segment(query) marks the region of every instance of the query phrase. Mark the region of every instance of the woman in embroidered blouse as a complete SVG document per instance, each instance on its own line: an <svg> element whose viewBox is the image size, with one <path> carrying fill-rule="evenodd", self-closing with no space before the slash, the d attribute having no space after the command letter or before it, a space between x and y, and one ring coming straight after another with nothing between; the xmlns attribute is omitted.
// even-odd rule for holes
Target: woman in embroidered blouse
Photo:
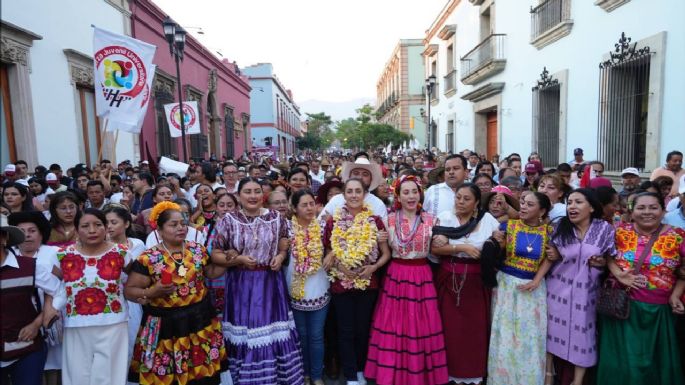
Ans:
<svg viewBox="0 0 685 385"><path fill-rule="evenodd" d="M217 234L213 243L212 258L213 262L230 268L226 276L225 310L223 317L224 337L229 348L229 366L234 384L254 384L303 385L303 375L302 358L293 314L289 307L288 288L281 268L287 253L290 235L288 231L287 220L277 212L263 208L263 195L262 188L257 179L248 177L241 180L238 185L238 194L242 209L228 213L217 223ZM234 257L232 251L236 251L238 255Z"/></svg>
<svg viewBox="0 0 685 385"><path fill-rule="evenodd" d="M64 191L54 194L51 199L49 208L50 216L51 232L47 244L53 246L65 247L74 244L77 239L77 234L74 219L80 211L78 199L71 191Z"/></svg>
<svg viewBox="0 0 685 385"><path fill-rule="evenodd" d="M388 217L389 241L393 256L385 278L374 316L365 371L365 377L374 379L379 385L401 385L444 384L448 382L448 377L444 338L432 273L427 261L434 222L434 218L428 213L422 211L423 192L420 180L414 176L406 176L396 180L393 186L395 212Z"/></svg>
<svg viewBox="0 0 685 385"><path fill-rule="evenodd" d="M327 219L324 231L324 243L326 251L324 266L328 271L332 282L331 289L337 323L339 343L339 352L344 375L348 385L357 385L360 381L364 381L362 372L366 363L371 320L379 286L377 270L389 260L390 252L387 242L378 240L378 232L386 229L380 217L372 215L370 208L364 205L364 199L368 192L360 179L350 178L345 183L343 192L345 200L344 206Z"/></svg>
<svg viewBox="0 0 685 385"><path fill-rule="evenodd" d="M118 385L126 382L127 353L128 349L127 304L123 294L124 267L129 263L126 245L111 243L106 238L106 218L102 212L92 207L76 214L74 221L79 242L59 249L57 253L66 292L66 307L64 313L64 329L62 357L62 384L109 384Z"/></svg>
<svg viewBox="0 0 685 385"><path fill-rule="evenodd" d="M481 253L490 253L490 247L494 247L499 253L499 244L490 239L499 227L499 222L490 214L480 209L481 203L481 193L479 188L471 183L464 183L458 187L455 196L455 210L441 213L437 218L440 229L450 228L448 244L445 235L435 235L438 228L434 228L434 238L431 250L432 254L441 257L441 264L436 278L439 306L445 337L449 379L457 383L480 384L487 373L488 340L490 333L491 289L483 285L480 265ZM487 244L488 250L483 249Z"/></svg>
<svg viewBox="0 0 685 385"><path fill-rule="evenodd" d="M493 294L493 315L488 364L488 385L526 384L542 385L546 366L546 329L547 321L545 276L553 264L545 258L551 229L544 221L551 207L548 197L540 192L531 192L526 195L520 208L520 219L513 219L500 225L500 229L506 232L505 260L497 276L497 288Z"/></svg>
<svg viewBox="0 0 685 385"><path fill-rule="evenodd" d="M555 247L547 257L551 260L560 259L551 269L547 277L547 352L554 358L555 374L562 385L572 384L577 385L582 384L586 369L595 365L597 361L596 324L595 304L603 267L606 263L605 257L617 254L614 243L614 228L602 218L603 209L592 189L575 189L568 197L567 215L560 218L549 243ZM547 375L546 381L550 381L551 377Z"/></svg>
<svg viewBox="0 0 685 385"><path fill-rule="evenodd" d="M149 217L155 224L163 242L143 252L133 263L132 271L126 284L125 294L128 299L144 304L142 321L138 333L127 380L143 385L152 384L209 384L216 385L221 382L220 374L227 369L226 355L220 321L210 302L205 283L206 277L216 277L224 272L223 268L209 263L209 258L202 244L185 240L188 229L187 221L182 214L179 206L171 202L165 202L155 205Z"/></svg>
<svg viewBox="0 0 685 385"><path fill-rule="evenodd" d="M316 205L313 193L306 188L292 194L291 203L295 213L291 222L293 237L291 238L290 259L286 272L286 278L290 292L290 304L292 308L302 348L305 379L309 378L314 385L323 385L324 327L330 300L329 288L330 284L325 270L322 266L323 256L322 227L316 219Z"/></svg>
<svg viewBox="0 0 685 385"><path fill-rule="evenodd" d="M629 288L630 306L629 319L619 320L608 317L601 317L600 354L598 373L598 383L605 384L668 385L681 385L685 383L679 357L680 355L674 327L675 316L670 313L685 314L685 308L680 298L685 288L685 230L661 224L664 214L664 201L658 194L646 192L635 195L632 214L633 223L620 223L616 231L616 246L619 254L609 261L608 265L613 278ZM634 272L652 236L657 236L651 250L647 251L638 272Z"/></svg>

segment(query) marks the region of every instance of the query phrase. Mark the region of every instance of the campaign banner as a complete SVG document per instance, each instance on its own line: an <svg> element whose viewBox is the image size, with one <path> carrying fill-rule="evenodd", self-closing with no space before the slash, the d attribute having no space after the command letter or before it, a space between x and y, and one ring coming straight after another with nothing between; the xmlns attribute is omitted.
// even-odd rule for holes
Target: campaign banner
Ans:
<svg viewBox="0 0 685 385"><path fill-rule="evenodd" d="M183 121L186 134L201 134L197 101L183 101ZM181 127L181 116L179 103L172 103L164 105L165 112L170 132L170 136L174 138L180 137L182 136Z"/></svg>
<svg viewBox="0 0 685 385"><path fill-rule="evenodd" d="M119 130L137 134L141 132L142 127L146 113L145 113L151 97L147 97L145 101L142 112L139 116L138 122L135 124L108 119L106 120L105 129L107 131L114 131ZM153 76L149 76L148 89L151 90L152 86ZM156 64L151 66L153 74L156 68Z"/></svg>
<svg viewBox="0 0 685 385"><path fill-rule="evenodd" d="M138 123L145 114L151 92L151 81L154 74L154 69L152 63L156 47L152 45L130 37L113 33L94 26L93 44L94 48L94 80L97 115L112 122L118 122L122 129L132 132L139 127Z"/></svg>

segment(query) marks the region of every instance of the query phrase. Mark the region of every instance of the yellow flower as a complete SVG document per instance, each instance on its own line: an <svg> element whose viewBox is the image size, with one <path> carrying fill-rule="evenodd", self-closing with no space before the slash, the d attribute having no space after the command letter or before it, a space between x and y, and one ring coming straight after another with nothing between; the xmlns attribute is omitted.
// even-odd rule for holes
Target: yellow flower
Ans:
<svg viewBox="0 0 685 385"><path fill-rule="evenodd" d="M369 255L377 245L376 242L377 230L373 224L369 221L371 215L371 211L369 207L365 205L364 209L354 217L353 223L345 231L340 227L342 224L342 209L337 209L334 216L335 224L331 236L331 246L336 259L347 269L351 269L359 267L363 265ZM336 269L332 268L329 274L329 279L332 281L340 280L344 287L349 288L353 287L357 289L366 289L370 283L370 280L357 278L351 280ZM346 249L342 249L345 245Z"/></svg>
<svg viewBox="0 0 685 385"><path fill-rule="evenodd" d="M295 300L300 300L304 298L304 289L306 278L314 274L321 268L323 255L323 247L321 235L321 229L319 223L314 219L305 230L296 219L292 221L294 233L294 241L292 251L294 266L293 280L290 289L291 297Z"/></svg>

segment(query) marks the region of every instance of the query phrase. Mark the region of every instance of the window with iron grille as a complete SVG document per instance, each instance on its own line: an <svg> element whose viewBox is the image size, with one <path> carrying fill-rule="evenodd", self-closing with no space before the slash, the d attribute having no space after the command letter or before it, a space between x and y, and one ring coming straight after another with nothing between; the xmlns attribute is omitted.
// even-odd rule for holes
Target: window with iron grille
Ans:
<svg viewBox="0 0 685 385"><path fill-rule="evenodd" d="M224 117L224 121L226 140L226 155L231 158L234 157L234 124L235 126L234 117L234 110L229 107L225 107Z"/></svg>
<svg viewBox="0 0 685 385"><path fill-rule="evenodd" d="M622 34L614 52L610 54L610 59L600 64L600 85L598 135L598 158L604 162L606 171L619 171L628 167L645 168L646 159L647 121L649 110L649 82L651 54L649 46L637 50L636 43L630 44L631 39Z"/></svg>
<svg viewBox="0 0 685 385"><path fill-rule="evenodd" d="M532 88L533 122L533 149L537 149L539 153L544 167L556 167L558 163L559 159L560 127L560 100L561 94L559 81L551 76L545 67L536 86Z"/></svg>

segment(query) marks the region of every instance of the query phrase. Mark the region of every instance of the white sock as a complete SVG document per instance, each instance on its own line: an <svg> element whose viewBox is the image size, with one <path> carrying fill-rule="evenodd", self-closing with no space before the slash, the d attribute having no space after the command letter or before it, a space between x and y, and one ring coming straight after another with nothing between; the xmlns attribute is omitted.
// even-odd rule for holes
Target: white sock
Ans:
<svg viewBox="0 0 685 385"><path fill-rule="evenodd" d="M366 379L364 378L363 373L363 372L359 371L361 372L357 372L357 376L359 384L360 385L367 385Z"/></svg>

